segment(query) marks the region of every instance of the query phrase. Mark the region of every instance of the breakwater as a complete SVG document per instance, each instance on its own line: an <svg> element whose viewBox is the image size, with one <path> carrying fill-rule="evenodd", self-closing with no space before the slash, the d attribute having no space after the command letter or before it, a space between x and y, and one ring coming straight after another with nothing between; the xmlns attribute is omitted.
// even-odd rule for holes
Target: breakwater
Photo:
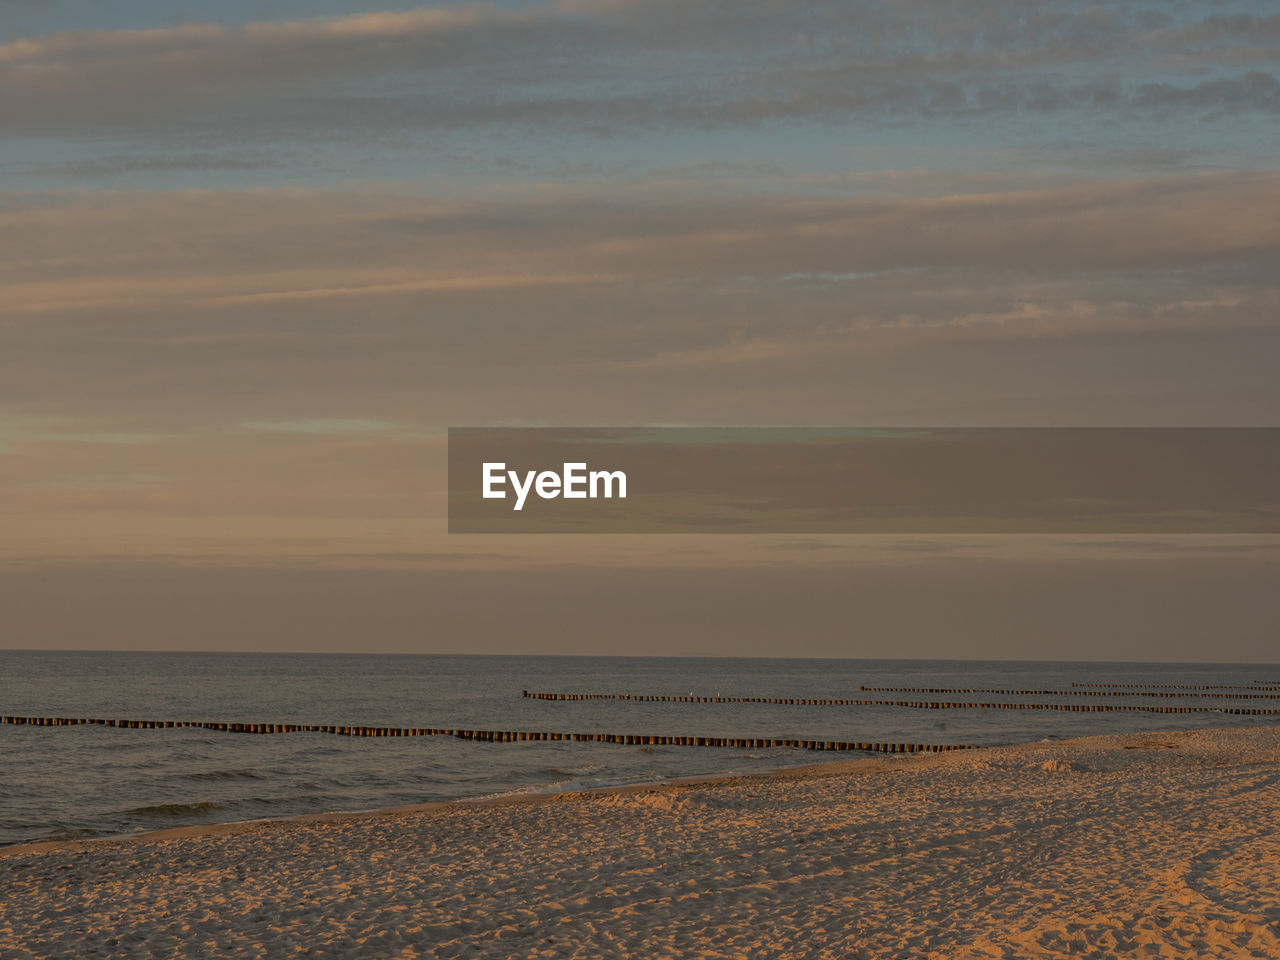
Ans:
<svg viewBox="0 0 1280 960"><path fill-rule="evenodd" d="M317 733L357 737L451 736L459 739L490 742L562 741L647 746L717 747L745 749L788 748L818 751L855 751L885 753L943 752L971 748L966 745L874 742L792 738L671 735L461 729L239 722L135 720L88 718L0 716L0 723L46 727L94 725L133 729L198 728L232 733L257 734Z"/></svg>

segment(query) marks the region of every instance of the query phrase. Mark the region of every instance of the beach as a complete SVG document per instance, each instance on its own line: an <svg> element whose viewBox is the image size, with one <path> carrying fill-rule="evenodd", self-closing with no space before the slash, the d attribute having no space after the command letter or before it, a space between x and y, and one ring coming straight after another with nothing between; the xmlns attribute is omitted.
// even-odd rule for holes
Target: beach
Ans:
<svg viewBox="0 0 1280 960"><path fill-rule="evenodd" d="M1280 729L1222 730L1117 735L935 755L860 759L754 776L605 790L178 829L113 840L46 843L0 849L0 953L7 957L800 957L1280 957Z"/></svg>

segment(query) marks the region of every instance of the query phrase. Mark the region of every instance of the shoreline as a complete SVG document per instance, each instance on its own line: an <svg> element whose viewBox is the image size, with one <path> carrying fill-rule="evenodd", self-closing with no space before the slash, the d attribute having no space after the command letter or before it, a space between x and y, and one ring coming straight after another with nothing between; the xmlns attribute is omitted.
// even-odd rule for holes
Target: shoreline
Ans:
<svg viewBox="0 0 1280 960"><path fill-rule="evenodd" d="M690 786L774 778L814 771L818 773L865 769L866 764L896 765L905 762L915 763L944 754L922 753L890 755L893 759L875 756L808 762L749 773L696 775L656 781L642 781L570 790L554 790L480 795L363 810L332 810L243 820L195 824L92 837L43 840L0 846L0 858L28 853L44 853L94 849L99 845L237 835L276 825L341 822L427 815L455 808L480 808L524 804L534 805L580 795L625 794ZM1011 744L971 749L1004 749L1023 745Z"/></svg>
<svg viewBox="0 0 1280 960"><path fill-rule="evenodd" d="M834 960L1011 960L1085 957L1274 960L1280 945L1280 725L1116 734L898 758L866 757L743 775L429 804L165 830L107 840L55 841L0 850L0 953L25 960L57 956L271 957L298 954L337 960L440 958L706 958L797 956Z"/></svg>
<svg viewBox="0 0 1280 960"><path fill-rule="evenodd" d="M930 762L953 754L917 752L807 762L749 773L696 775L657 781L641 781L571 790L532 790L522 793L485 794L411 804L355 810L334 810L232 821L193 824L94 837L46 840L0 846L0 859L14 855L95 848L99 845L245 834L276 825L343 822L428 815L456 808L478 808L554 802L564 797L637 793L752 781L898 769L905 762L917 768L930 766ZM1186 731L1156 731L1113 734L965 748L968 753L1015 750L1127 739L1149 740L1167 735L1209 732L1254 731L1258 727L1207 727Z"/></svg>

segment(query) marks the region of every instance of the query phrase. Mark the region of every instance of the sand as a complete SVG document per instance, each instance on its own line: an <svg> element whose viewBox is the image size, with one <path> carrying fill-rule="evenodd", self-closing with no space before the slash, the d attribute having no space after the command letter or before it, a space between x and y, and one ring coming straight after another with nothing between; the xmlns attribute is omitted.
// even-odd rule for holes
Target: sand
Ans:
<svg viewBox="0 0 1280 960"><path fill-rule="evenodd" d="M37 845L0 850L0 957L580 957L1007 957L1280 958L1280 728L1105 737L952 754L849 761L778 774L491 803L454 803L398 811L171 831L122 840Z"/></svg>

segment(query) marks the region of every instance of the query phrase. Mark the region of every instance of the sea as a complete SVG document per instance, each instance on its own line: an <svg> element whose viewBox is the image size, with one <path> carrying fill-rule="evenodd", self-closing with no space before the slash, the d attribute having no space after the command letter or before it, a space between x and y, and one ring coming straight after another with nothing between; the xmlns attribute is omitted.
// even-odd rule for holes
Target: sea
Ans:
<svg viewBox="0 0 1280 960"><path fill-rule="evenodd" d="M1280 708L1280 700L1221 697L1280 681L1277 665L877 660L0 651L0 715L602 733L936 744L1001 745L1111 733L1275 724L1280 718L1203 713L1086 712L603 700L541 700L522 697L520 691L810 699L886 699ZM281 817L324 811L360 811L433 801L465 801L510 794L567 791L706 775L744 774L857 756L786 748L648 746L566 741L483 742L446 736L367 738L307 732L255 736L196 728L133 729L110 726L0 726L0 846L46 840L107 837L178 826ZM1238 686L1242 689L1154 698L1108 688L1108 696L872 693L862 686L1064 690L1107 684Z"/></svg>

